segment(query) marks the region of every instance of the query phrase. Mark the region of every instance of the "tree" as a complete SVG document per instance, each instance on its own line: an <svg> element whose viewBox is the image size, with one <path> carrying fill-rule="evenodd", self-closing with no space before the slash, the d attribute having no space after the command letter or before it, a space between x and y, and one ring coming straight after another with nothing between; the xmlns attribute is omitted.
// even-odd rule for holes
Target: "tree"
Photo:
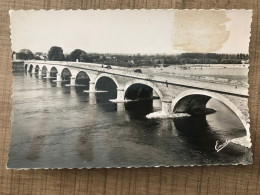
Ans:
<svg viewBox="0 0 260 195"><path fill-rule="evenodd" d="M33 59L34 58L34 54L28 49L21 49L23 50L19 50L21 51L17 53L17 59L28 60Z"/></svg>
<svg viewBox="0 0 260 195"><path fill-rule="evenodd" d="M48 59L52 61L64 61L65 59L63 52L63 49L62 48L57 46L52 46L54 47L51 47L48 53Z"/></svg>
<svg viewBox="0 0 260 195"><path fill-rule="evenodd" d="M76 49L70 53L69 56L69 61L76 61L77 59L80 60L80 56L83 55L85 55L87 53L83 50L80 49Z"/></svg>
<svg viewBox="0 0 260 195"><path fill-rule="evenodd" d="M69 54L64 54L65 60L66 61L70 61L69 56Z"/></svg>
<svg viewBox="0 0 260 195"><path fill-rule="evenodd" d="M93 56L90 54L82 53L80 56L80 61L82 62L86 62L93 63Z"/></svg>

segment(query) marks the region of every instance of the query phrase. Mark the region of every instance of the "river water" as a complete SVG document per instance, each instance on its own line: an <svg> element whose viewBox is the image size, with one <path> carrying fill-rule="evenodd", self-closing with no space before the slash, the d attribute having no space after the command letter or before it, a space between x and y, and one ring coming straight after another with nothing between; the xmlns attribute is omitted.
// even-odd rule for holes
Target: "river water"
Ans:
<svg viewBox="0 0 260 195"><path fill-rule="evenodd" d="M110 102L109 99L113 99L117 96L115 91L104 93L91 94L83 92L84 87L70 87L56 83L49 79L43 79L27 73L14 73L13 94L13 113L12 136L9 153L8 168L46 168L119 167L168 166L214 164L243 164L250 163L252 159L250 150L242 146L230 143L219 152L215 152L215 144L217 140L222 143L226 140L244 136L246 132L240 120L223 104L215 100L210 100L208 106L218 111L206 116L169 119L145 119L148 113L160 110L160 100L132 102L118 104Z"/></svg>

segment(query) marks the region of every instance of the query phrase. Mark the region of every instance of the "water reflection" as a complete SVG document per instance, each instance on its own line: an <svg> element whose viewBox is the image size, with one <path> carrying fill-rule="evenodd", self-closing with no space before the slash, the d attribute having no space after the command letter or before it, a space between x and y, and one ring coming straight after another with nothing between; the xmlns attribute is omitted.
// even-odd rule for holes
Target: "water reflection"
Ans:
<svg viewBox="0 0 260 195"><path fill-rule="evenodd" d="M44 135L37 135L39 136L34 136L30 141L30 147L29 147L27 152L26 157L27 158L31 160L34 160L38 158L42 149L44 145L45 137Z"/></svg>
<svg viewBox="0 0 260 195"><path fill-rule="evenodd" d="M193 149L206 151L208 152L212 152L215 150L214 147L217 139L218 140L219 139L216 134L212 131L206 119L206 116L190 116L192 117L181 118L177 118L173 119L175 128L179 133L179 134L185 142L190 144Z"/></svg>
<svg viewBox="0 0 260 195"><path fill-rule="evenodd" d="M153 100L141 100L139 101L134 101L126 102L125 105L125 109L130 117L133 119L138 118L143 118L148 114L154 111L153 106Z"/></svg>
<svg viewBox="0 0 260 195"><path fill-rule="evenodd" d="M87 163L93 161L93 138L92 133L91 133L84 128L83 127L80 131L80 133L77 139L76 148L76 150L79 156L83 161Z"/></svg>
<svg viewBox="0 0 260 195"><path fill-rule="evenodd" d="M101 113L102 112L115 112L117 109L117 104L111 102L108 100L115 99L116 97L116 91L108 91L110 92L100 93L95 93L97 106Z"/></svg>
<svg viewBox="0 0 260 195"><path fill-rule="evenodd" d="M117 110L118 112L122 112L125 111L125 104L123 103L117 103Z"/></svg>
<svg viewBox="0 0 260 195"><path fill-rule="evenodd" d="M96 94L94 93L89 93L89 104L92 105L97 104Z"/></svg>

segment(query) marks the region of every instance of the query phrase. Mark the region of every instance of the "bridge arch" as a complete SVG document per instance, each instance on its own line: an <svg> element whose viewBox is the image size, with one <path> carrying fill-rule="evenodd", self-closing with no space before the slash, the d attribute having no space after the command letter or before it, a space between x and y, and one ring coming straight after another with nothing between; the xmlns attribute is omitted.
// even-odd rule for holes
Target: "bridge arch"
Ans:
<svg viewBox="0 0 260 195"><path fill-rule="evenodd" d="M36 65L35 68L35 72L38 73L39 71L40 70L41 70L39 65Z"/></svg>
<svg viewBox="0 0 260 195"><path fill-rule="evenodd" d="M29 68L28 71L28 72L32 72L33 68L34 68L33 64L29 64L31 65L27 67Z"/></svg>
<svg viewBox="0 0 260 195"><path fill-rule="evenodd" d="M62 81L63 80L70 80L70 79L72 75L71 71L67 68L63 68L61 72Z"/></svg>
<svg viewBox="0 0 260 195"><path fill-rule="evenodd" d="M28 65L29 64L25 64L24 69L27 73Z"/></svg>
<svg viewBox="0 0 260 195"><path fill-rule="evenodd" d="M57 77L58 71L58 69L54 66L53 65L50 69L50 76L53 77Z"/></svg>
<svg viewBox="0 0 260 195"><path fill-rule="evenodd" d="M44 65L42 68L42 75L47 75L48 70L47 66Z"/></svg>
<svg viewBox="0 0 260 195"><path fill-rule="evenodd" d="M199 90L188 90L179 94L172 102L172 111L178 113L183 113L181 112L187 113L191 111L191 109L195 109L201 107L202 109L207 107L206 106L207 102L212 98L213 98L221 102L227 106L232 110L242 123L245 128L247 132L247 135L250 135L249 128L249 123L247 123L247 119L245 115L227 98L220 94L212 92Z"/></svg>
<svg viewBox="0 0 260 195"><path fill-rule="evenodd" d="M82 70L78 72L75 78L76 80L75 79L76 84L89 84L90 78L87 72Z"/></svg>
<svg viewBox="0 0 260 195"><path fill-rule="evenodd" d="M111 74L110 74L103 73L99 74L97 78L96 78L94 82L95 83L95 87L96 89L96 85L99 80L100 79L104 77L110 78L112 81L113 79L113 81L116 85L117 88L119 88L119 85L117 81Z"/></svg>
<svg viewBox="0 0 260 195"><path fill-rule="evenodd" d="M149 87L156 92L158 96L159 96L161 100L163 99L163 95L162 93L156 85L149 81L143 80L133 80L131 81L125 85L124 90L124 99L126 96L127 90L132 86L138 84L140 84L145 85Z"/></svg>

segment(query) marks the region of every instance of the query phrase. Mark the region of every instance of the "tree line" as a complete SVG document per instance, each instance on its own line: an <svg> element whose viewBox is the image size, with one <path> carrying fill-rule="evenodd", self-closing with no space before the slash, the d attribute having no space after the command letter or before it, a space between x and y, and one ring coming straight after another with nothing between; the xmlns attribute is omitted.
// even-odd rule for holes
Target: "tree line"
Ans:
<svg viewBox="0 0 260 195"><path fill-rule="evenodd" d="M122 54L110 54L90 53L86 53L84 50L78 49L73 50L70 54L64 54L62 47L54 46L50 48L47 54L39 52L33 53L27 49L22 49L20 52L16 53L16 58L23 60L29 60L33 59L38 60L64 61L76 61L94 63L98 63L107 65L122 66L126 67L145 66L167 66L171 65L194 64L240 64L248 61L249 57L248 54L242 54L244 53L236 54L229 54L207 53L187 53L168 55L160 55L162 54L154 55L146 55L136 54L132 55Z"/></svg>

